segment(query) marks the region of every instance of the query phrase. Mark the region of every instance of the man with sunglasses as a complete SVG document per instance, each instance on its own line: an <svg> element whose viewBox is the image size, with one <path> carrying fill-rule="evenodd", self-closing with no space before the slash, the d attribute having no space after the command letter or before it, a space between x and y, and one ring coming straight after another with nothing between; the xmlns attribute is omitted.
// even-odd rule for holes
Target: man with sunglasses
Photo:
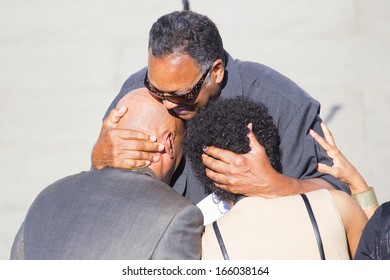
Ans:
<svg viewBox="0 0 390 280"><path fill-rule="evenodd" d="M274 197L302 193L322 188L343 190L349 192L347 186L331 176L318 173L316 167L319 162L330 165L331 161L324 151L307 135L310 128L321 133L319 111L321 105L293 82L271 68L257 63L235 60L224 50L221 37L214 23L207 17L191 11L182 11L167 14L158 19L152 26L149 36L149 45L148 66L130 76L106 113L101 132L92 152L92 163L94 168L100 169L109 166L133 169L145 166L156 160L152 153L164 149L152 136L136 131L117 129L116 124L126 109L112 110L123 95L133 89L146 86L152 96L157 99L173 114L184 120L192 119L211 100L231 98L238 96L244 96L256 102L262 102L267 106L281 137L281 159L283 175L274 171L262 149L253 148L248 154L238 155L231 152L213 147L204 147L203 163L206 167L206 174L220 188L230 192L250 196ZM190 163L184 159L171 184L178 193L197 203L207 195L204 188L194 175Z"/></svg>

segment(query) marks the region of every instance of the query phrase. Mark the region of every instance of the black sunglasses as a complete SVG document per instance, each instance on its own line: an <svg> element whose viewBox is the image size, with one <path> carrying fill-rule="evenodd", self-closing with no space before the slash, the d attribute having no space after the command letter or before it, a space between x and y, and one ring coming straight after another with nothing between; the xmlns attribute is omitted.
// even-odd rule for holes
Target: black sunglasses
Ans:
<svg viewBox="0 0 390 280"><path fill-rule="evenodd" d="M210 67L202 76L198 82L195 85L188 93L180 95L165 95L165 92L163 92L157 89L152 85L151 84L148 79L148 72L146 72L144 83L145 87L149 90L150 94L151 94L157 98L164 100L165 99L171 102L179 104L190 104L194 102L199 94L201 88L203 83L207 76L210 70Z"/></svg>

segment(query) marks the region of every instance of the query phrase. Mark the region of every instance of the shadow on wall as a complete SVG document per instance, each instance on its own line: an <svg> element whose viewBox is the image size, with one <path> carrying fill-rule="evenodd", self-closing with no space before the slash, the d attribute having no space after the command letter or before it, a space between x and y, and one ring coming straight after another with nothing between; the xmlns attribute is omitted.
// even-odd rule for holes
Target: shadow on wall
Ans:
<svg viewBox="0 0 390 280"><path fill-rule="evenodd" d="M342 109L342 105L338 104L333 106L331 107L333 108L331 108L329 113L325 116L323 120L326 124L330 123L338 112L339 111Z"/></svg>

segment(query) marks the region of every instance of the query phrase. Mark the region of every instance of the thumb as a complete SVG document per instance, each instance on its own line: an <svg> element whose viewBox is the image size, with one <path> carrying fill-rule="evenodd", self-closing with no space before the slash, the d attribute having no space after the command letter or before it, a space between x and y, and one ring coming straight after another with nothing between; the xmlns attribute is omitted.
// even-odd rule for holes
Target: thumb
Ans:
<svg viewBox="0 0 390 280"><path fill-rule="evenodd" d="M254 124L250 123L247 126L247 127L249 131L247 135L250 141L249 144L251 149L250 153L256 153L258 154L265 153L265 150L263 146L259 143L252 129Z"/></svg>
<svg viewBox="0 0 390 280"><path fill-rule="evenodd" d="M325 164L321 163L318 163L317 168L318 172L322 173L331 174L329 175L334 175L333 173L333 169L329 166Z"/></svg>
<svg viewBox="0 0 390 280"><path fill-rule="evenodd" d="M104 121L104 126L109 127L117 127L118 123L123 116L124 116L128 109L126 106L121 106L121 107L113 109Z"/></svg>

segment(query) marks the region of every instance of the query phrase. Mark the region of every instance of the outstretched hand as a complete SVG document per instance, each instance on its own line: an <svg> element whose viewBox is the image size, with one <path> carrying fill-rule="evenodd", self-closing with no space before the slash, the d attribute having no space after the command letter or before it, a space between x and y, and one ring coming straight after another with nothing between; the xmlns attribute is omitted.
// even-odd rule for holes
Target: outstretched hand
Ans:
<svg viewBox="0 0 390 280"><path fill-rule="evenodd" d="M91 157L93 167L96 169L100 169L106 167L124 168L129 169L140 168L148 166L151 162L155 162L159 160L153 153L154 152L162 151L164 147L163 145L156 142L156 136L135 130L123 129L118 129L118 121L124 116L127 111L127 106L121 106L123 107L113 109L103 123L99 137L93 148Z"/></svg>
<svg viewBox="0 0 390 280"><path fill-rule="evenodd" d="M249 131L248 135L250 142L250 152L246 154L236 154L230 151L214 147L206 147L202 156L202 160L206 167L206 175L214 182L217 187L232 193L241 194L248 196L276 197L276 191L274 183L273 185L274 177L278 175L271 164L262 145L257 140L252 130L252 124L248 124Z"/></svg>
<svg viewBox="0 0 390 280"><path fill-rule="evenodd" d="M321 123L321 127L323 131L325 139L322 137L313 130L310 130L310 134L321 146L326 152L329 157L333 160L333 166L328 166L322 163L319 163L317 168L319 172L329 174L348 184L352 192L353 193L357 193L362 192L368 189L368 186L364 179L361 175L356 169L347 159L337 147L331 132L324 123Z"/></svg>

